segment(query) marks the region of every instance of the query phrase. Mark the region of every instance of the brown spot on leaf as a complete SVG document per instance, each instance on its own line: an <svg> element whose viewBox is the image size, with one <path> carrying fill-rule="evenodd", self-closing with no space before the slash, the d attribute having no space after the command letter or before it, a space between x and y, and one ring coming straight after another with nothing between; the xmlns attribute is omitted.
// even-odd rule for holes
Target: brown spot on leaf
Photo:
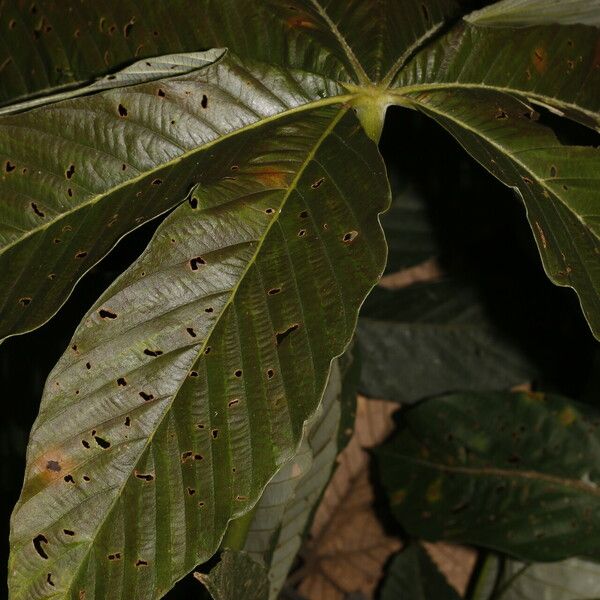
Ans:
<svg viewBox="0 0 600 600"><path fill-rule="evenodd" d="M547 242L544 231L538 221L535 221L535 225L543 248L547 250Z"/></svg>
<svg viewBox="0 0 600 600"><path fill-rule="evenodd" d="M545 73L548 67L548 59L547 52L545 48L540 46L535 48L533 52L532 61L534 67L538 74L542 74Z"/></svg>
<svg viewBox="0 0 600 600"><path fill-rule="evenodd" d="M286 22L289 27L295 29L317 29L317 25L313 21L306 17L300 16L293 16L288 18Z"/></svg>
<svg viewBox="0 0 600 600"><path fill-rule="evenodd" d="M281 189L286 188L288 184L289 174L281 170L271 168L255 169L252 172L257 181L270 188Z"/></svg>

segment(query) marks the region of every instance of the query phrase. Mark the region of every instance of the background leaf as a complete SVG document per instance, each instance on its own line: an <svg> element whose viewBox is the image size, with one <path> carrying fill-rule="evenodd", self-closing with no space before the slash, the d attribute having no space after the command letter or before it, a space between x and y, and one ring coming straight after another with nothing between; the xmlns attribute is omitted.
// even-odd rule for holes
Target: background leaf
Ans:
<svg viewBox="0 0 600 600"><path fill-rule="evenodd" d="M457 600L461 597L457 593L447 582L423 548L417 544L413 544L399 553L392 561L388 568L386 577L384 580L380 596L381 600Z"/></svg>
<svg viewBox="0 0 600 600"><path fill-rule="evenodd" d="M553 395L497 393L493 394L458 394L427 401L405 412L400 431L377 451L380 471L390 498L392 511L409 534L431 540L442 539L463 542L500 550L528 560L556 560L576 555L597 556L600 550L598 543L599 466L597 425L600 417L596 410Z"/></svg>
<svg viewBox="0 0 600 600"><path fill-rule="evenodd" d="M439 282L416 284L404 289L392 291L378 289L370 296L362 310L357 331L357 340L362 359L360 391L369 397L380 398L406 403L413 403L424 398L456 390L484 391L510 387L532 379L538 371L524 352L515 344L505 339L489 318L474 289L457 281L445 280Z"/></svg>
<svg viewBox="0 0 600 600"><path fill-rule="evenodd" d="M500 592L495 598L506 600L598 600L600 587L600 564L574 558L556 563L543 563L527 564L511 560L504 561L501 580L498 588Z"/></svg>
<svg viewBox="0 0 600 600"><path fill-rule="evenodd" d="M14 600L85 591L96 598L160 597L180 578L215 552L230 519L240 518L254 506L271 477L297 450L304 422L320 402L332 358L342 353L350 340L360 304L383 270L385 246L377 215L386 208L390 195L377 149L365 136L354 116L339 107L328 107L228 139L214 155L193 197L165 220L141 258L107 290L81 323L67 351L50 376L28 450L28 465L23 493L12 519L11 593Z"/></svg>

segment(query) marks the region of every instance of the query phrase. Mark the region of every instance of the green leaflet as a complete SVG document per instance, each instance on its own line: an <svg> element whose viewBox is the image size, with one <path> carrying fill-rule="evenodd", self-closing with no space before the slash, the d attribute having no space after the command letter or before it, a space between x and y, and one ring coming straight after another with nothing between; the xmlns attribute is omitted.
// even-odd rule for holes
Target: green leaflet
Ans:
<svg viewBox="0 0 600 600"><path fill-rule="evenodd" d="M194 573L195 577L207 588L214 600L237 600L241 598L245 600L268 600L268 582L265 569L245 552L226 550L221 556L220 562L208 574Z"/></svg>
<svg viewBox="0 0 600 600"><path fill-rule="evenodd" d="M141 258L111 286L83 320L69 348L49 378L28 450L28 465L23 494L12 518L11 598L33 600L58 595L71 598L83 590L92 598L159 598L173 583L215 552L229 521L249 512L276 471L296 453L304 425L319 403L332 359L343 352L351 337L359 306L383 270L386 251L377 215L387 207L389 194L380 157L354 117L338 105L296 115L221 142L191 199L165 220Z"/></svg>
<svg viewBox="0 0 600 600"><path fill-rule="evenodd" d="M325 394L319 409L306 424L305 432L298 452L291 462L284 466L269 483L256 507L244 548L249 554L267 566L270 588L269 598L277 599L302 542L302 537L312 512L330 477L336 457L339 451L336 439L340 423L342 384L340 367L337 361L333 363Z"/></svg>
<svg viewBox="0 0 600 600"><path fill-rule="evenodd" d="M64 92L60 92L13 104L0 108L0 115L8 114L32 109L40 106L111 89L119 88L177 76L201 69L213 64L225 55L226 49L214 49L206 52L165 55L146 60L139 61L113 74L104 76L90 85Z"/></svg>
<svg viewBox="0 0 600 600"><path fill-rule="evenodd" d="M459 600L459 595L448 583L445 578L439 571L425 550L419 544L412 544L394 557L387 569L387 573L379 596L380 600Z"/></svg>
<svg viewBox="0 0 600 600"><path fill-rule="evenodd" d="M377 451L380 471L395 515L410 534L430 540L444 539L488 547L530 561L551 561L573 556L598 557L600 522L597 508L600 495L600 461L597 426L599 415L597 411L559 396L539 394L488 393L484 394L456 394L426 401L405 412L399 432Z"/></svg>
<svg viewBox="0 0 600 600"><path fill-rule="evenodd" d="M600 203L597 198L600 187L600 149L595 147L569 146L560 141L550 128L536 122L536 117L526 105L517 100L502 96L494 92L441 90L421 93L415 97L420 109L440 123L487 169L507 185L515 189L522 198L548 277L558 285L571 287L576 290L586 317L595 336L600 340L600 262L597 257L600 250Z"/></svg>
<svg viewBox="0 0 600 600"><path fill-rule="evenodd" d="M277 71L264 65L242 66L236 58L227 57L216 64L176 78L111 90L95 95L61 102L28 112L0 118L0 153L5 159L0 184L3 202L0 230L0 280L5 291L0 299L0 338L37 327L53 315L66 300L74 284L126 233L178 204L198 180L215 152L214 146L224 138L266 124L284 114L336 101L337 85L312 74ZM215 60L221 53L208 52L205 60ZM273 80L268 90L261 81ZM332 96L324 102L321 95Z"/></svg>
<svg viewBox="0 0 600 600"><path fill-rule="evenodd" d="M462 21L438 40L421 50L395 78L393 85L405 93L433 90L452 92L485 91L499 93L498 102L511 101L507 96L513 96L541 105L600 132L600 70L598 64L597 48L600 38L600 29L584 25L543 25L516 30L510 27L494 28L476 26ZM471 104L476 101L473 95Z"/></svg>
<svg viewBox="0 0 600 600"><path fill-rule="evenodd" d="M578 24L584 24L600 27L600 0L502 0L466 16L465 20L476 25L495 26L527 26L545 23Z"/></svg>

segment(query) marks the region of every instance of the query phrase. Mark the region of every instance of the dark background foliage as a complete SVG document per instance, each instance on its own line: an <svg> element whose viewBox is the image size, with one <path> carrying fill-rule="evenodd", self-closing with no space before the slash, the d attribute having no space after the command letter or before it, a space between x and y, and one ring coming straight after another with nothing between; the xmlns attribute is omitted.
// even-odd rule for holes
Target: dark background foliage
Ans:
<svg viewBox="0 0 600 600"><path fill-rule="evenodd" d="M522 347L539 367L541 375L534 385L548 391L556 391L576 399L590 401L600 382L591 375L600 372L600 354L572 291L555 287L546 278L520 201L462 151L450 136L433 123L413 111L391 108L381 145L393 181L410 181L426 201L442 252L443 266L454 276L475 284L490 315L503 332ZM68 344L71 334L87 309L100 294L141 252L152 236L158 222L147 224L120 242L113 252L84 278L60 313L49 323L31 334L9 339L0 348L0 375L4 394L3 415L0 424L0 491L2 518L0 561L4 582L8 550L9 516L18 497L23 475L27 437L36 414L46 377ZM172 600L197 595L199 584L188 577L167 596ZM576 127L560 133L571 137L580 135Z"/></svg>

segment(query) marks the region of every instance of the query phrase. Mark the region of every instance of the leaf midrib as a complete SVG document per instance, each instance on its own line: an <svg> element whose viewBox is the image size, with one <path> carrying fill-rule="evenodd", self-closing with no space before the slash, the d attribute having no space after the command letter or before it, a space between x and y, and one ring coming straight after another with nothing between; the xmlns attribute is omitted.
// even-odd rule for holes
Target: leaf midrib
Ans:
<svg viewBox="0 0 600 600"><path fill-rule="evenodd" d="M493 477L497 477L509 479L519 479L541 483L553 484L558 486L588 494L600 499L600 488L578 479L577 480L544 473L533 470L513 470L496 467L476 467L454 466L433 462L418 458L403 456L402 458L414 464L439 471L454 474L460 474L472 476Z"/></svg>
<svg viewBox="0 0 600 600"><path fill-rule="evenodd" d="M235 298L238 290L245 278L250 268L254 265L264 243L272 227L279 222L279 217L289 198L297 186L307 167L314 158L322 144L349 109L342 107L318 139L302 163L296 175L287 189L281 201L278 213L269 223L259 241L256 250L241 274L219 316L214 322L202 343L198 345L198 349L196 357L190 366L194 364L203 353L216 328ZM99 524L96 530L96 535L91 539L87 549L70 581L67 593L71 592L73 582L77 581L80 571L92 549L95 538L104 526L122 493L131 478L131 474L124 479L124 480L111 505L107 508L105 517ZM150 447L156 433L160 428L166 417L169 413L185 381L185 377L179 384L173 394L171 402L166 406L162 416L157 422L146 442L140 449L140 456L130 472L133 473L145 451Z"/></svg>
<svg viewBox="0 0 600 600"><path fill-rule="evenodd" d="M595 120L600 125L600 114L575 103L563 101L559 98L538 93L538 92L501 86L494 86L481 83L464 83L456 81L452 82L427 83L417 84L392 88L388 92L392 95L398 95L403 97L417 93L442 90L447 89L463 89L467 90L471 89L478 90L493 91L514 96L521 100L525 99L532 102L539 102L546 103L555 108L559 109L563 108L578 111Z"/></svg>
<svg viewBox="0 0 600 600"><path fill-rule="evenodd" d="M129 179L111 188L105 192L96 195L67 211L59 214L56 218L49 220L35 228L30 229L22 236L0 248L0 256L12 248L22 243L27 239L51 227L65 218L77 212L95 204L105 198L112 195L122 189L132 186L159 171L173 166L186 159L212 147L228 139L279 120L291 115L333 104L343 104L352 100L355 94L340 94L335 96L309 102L283 111L271 116L260 119L250 124L220 136L202 145L186 151L170 160L159 164L151 169L142 172L137 176Z"/></svg>

